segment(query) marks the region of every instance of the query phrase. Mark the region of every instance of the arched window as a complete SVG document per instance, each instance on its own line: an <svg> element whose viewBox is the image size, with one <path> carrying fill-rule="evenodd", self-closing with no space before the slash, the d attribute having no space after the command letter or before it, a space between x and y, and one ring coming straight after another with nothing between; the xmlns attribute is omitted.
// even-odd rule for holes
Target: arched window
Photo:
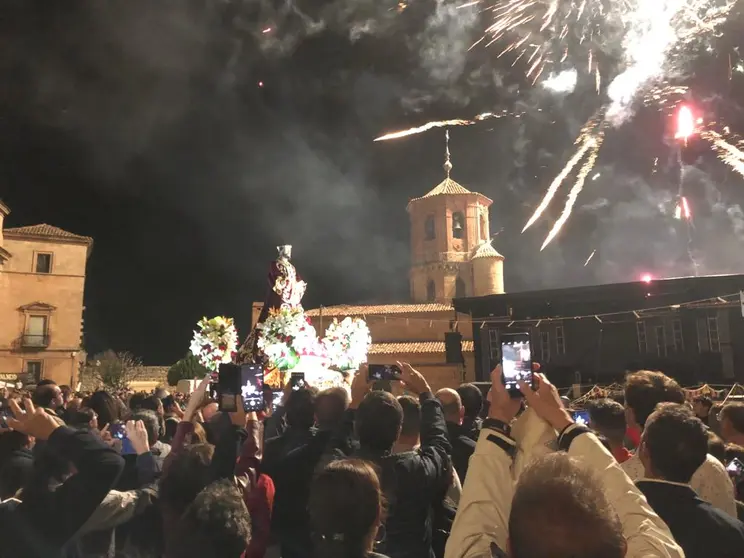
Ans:
<svg viewBox="0 0 744 558"><path fill-rule="evenodd" d="M463 213L459 212L455 212L452 216L452 234L453 238L458 239L462 239L464 234L465 221Z"/></svg>
<svg viewBox="0 0 744 558"><path fill-rule="evenodd" d="M455 298L462 298L467 296L466 289L466 285L462 278L458 277L455 284Z"/></svg>
<svg viewBox="0 0 744 558"><path fill-rule="evenodd" d="M435 284L433 280L429 280L427 284L427 301L432 302L434 302L436 298L436 291Z"/></svg>
<svg viewBox="0 0 744 558"><path fill-rule="evenodd" d="M480 224L481 240L487 240L487 220L485 214L481 214L480 219Z"/></svg>
<svg viewBox="0 0 744 558"><path fill-rule="evenodd" d="M425 240L434 240L436 235L435 232L435 221L433 215L426 216L425 225Z"/></svg>

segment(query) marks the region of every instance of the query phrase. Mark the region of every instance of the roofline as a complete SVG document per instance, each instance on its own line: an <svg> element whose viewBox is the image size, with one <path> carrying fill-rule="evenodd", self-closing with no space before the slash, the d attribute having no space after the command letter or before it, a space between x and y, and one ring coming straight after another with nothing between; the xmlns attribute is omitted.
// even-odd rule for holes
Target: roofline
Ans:
<svg viewBox="0 0 744 558"><path fill-rule="evenodd" d="M607 283L595 285L586 285L540 290L519 291L508 293L453 299L452 303L456 311L462 313L471 313L473 309L489 301L504 301L513 302L538 298L552 298L564 296L571 293L578 293L590 291L598 292L621 288L641 288L648 283L644 281L631 281L619 283ZM695 283L703 280L732 278L741 280L744 288L744 274L719 274L695 277L691 276L654 279L649 284Z"/></svg>
<svg viewBox="0 0 744 558"><path fill-rule="evenodd" d="M0 211L4 216L8 216L11 212L9 207L1 200L0 201Z"/></svg>
<svg viewBox="0 0 744 558"><path fill-rule="evenodd" d="M12 229L7 229L3 232L3 236L6 238L35 241L84 245L90 247L93 243L93 239L89 237L77 235L73 237L64 237L23 232L17 232Z"/></svg>
<svg viewBox="0 0 744 558"><path fill-rule="evenodd" d="M487 202L484 205L489 208L493 203L493 200L482 194L478 192L461 192L459 193L446 193L436 194L429 196L423 196L415 198L410 199L405 210L410 211L412 204L426 200L435 200L445 196L475 196Z"/></svg>

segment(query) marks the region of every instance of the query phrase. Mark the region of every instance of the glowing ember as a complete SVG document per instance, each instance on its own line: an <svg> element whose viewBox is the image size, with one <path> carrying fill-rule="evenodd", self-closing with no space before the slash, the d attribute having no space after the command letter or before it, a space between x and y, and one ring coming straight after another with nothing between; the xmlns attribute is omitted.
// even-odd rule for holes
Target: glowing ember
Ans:
<svg viewBox="0 0 744 558"><path fill-rule="evenodd" d="M648 283L652 282L653 278L654 277L650 274L646 273L641 276L641 281Z"/></svg>
<svg viewBox="0 0 744 558"><path fill-rule="evenodd" d="M678 112L677 123L677 130L675 134L675 139L682 139L686 141L695 133L695 120L691 110L688 106L682 106Z"/></svg>

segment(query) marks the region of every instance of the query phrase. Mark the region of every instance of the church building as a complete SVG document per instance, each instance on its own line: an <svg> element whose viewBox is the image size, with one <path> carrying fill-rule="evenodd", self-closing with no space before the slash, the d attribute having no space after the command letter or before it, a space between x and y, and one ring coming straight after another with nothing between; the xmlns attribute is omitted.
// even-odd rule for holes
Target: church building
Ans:
<svg viewBox="0 0 744 558"><path fill-rule="evenodd" d="M502 294L504 290L503 267L504 258L490 245L489 208L493 202L482 194L470 191L451 178L452 168L447 135L446 159L444 165L444 180L423 196L411 200L407 206L411 229L410 302L376 305L343 305L319 308L306 311L321 337L333 318L362 317L370 328L373 342L369 354L369 363L388 364L398 361L407 362L424 374L434 390L444 387L455 387L464 381L476 381L471 315L456 312L452 302L453 298Z"/></svg>

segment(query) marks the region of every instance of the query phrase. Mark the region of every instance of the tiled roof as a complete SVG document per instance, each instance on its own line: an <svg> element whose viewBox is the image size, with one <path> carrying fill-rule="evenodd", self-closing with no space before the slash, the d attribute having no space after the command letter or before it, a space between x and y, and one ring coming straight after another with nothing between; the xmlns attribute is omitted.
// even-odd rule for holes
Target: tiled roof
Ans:
<svg viewBox="0 0 744 558"><path fill-rule="evenodd" d="M370 347L369 354L375 355L398 354L419 354L442 353L446 352L444 341L423 341L419 342L402 342L380 343L373 343ZM462 351L468 353L474 352L474 342L471 340L466 340L462 342Z"/></svg>
<svg viewBox="0 0 744 558"><path fill-rule="evenodd" d="M490 258L499 258L503 260L505 258L494 249L490 241L488 241L481 244L474 249L472 254L471 259Z"/></svg>
<svg viewBox="0 0 744 558"><path fill-rule="evenodd" d="M306 316L315 317L322 315L324 317L339 317L369 315L381 315L436 312L444 312L453 311L453 306L449 304L435 303L426 303L422 304L393 304L371 305L342 305L326 307L316 309L306 310Z"/></svg>
<svg viewBox="0 0 744 558"><path fill-rule="evenodd" d="M457 182L448 177L425 195L418 198L411 199L409 203L439 195L475 194L486 198L481 194L472 192L467 189Z"/></svg>
<svg viewBox="0 0 744 558"><path fill-rule="evenodd" d="M57 227L46 224L33 225L13 228L8 228L3 231L4 235L10 237L21 237L52 238L61 240L76 241L90 243L92 242L92 238L75 234L64 230Z"/></svg>

